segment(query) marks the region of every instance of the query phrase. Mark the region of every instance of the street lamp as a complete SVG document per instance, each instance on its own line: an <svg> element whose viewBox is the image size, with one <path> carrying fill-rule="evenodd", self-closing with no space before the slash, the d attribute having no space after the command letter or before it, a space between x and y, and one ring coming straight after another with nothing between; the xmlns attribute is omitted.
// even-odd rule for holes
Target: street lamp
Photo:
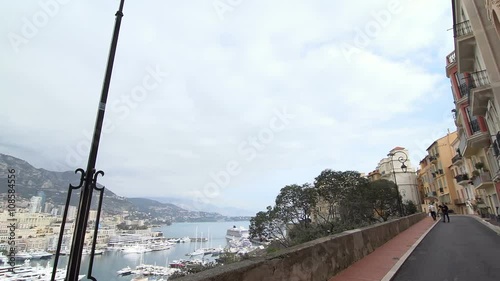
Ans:
<svg viewBox="0 0 500 281"><path fill-rule="evenodd" d="M93 263L101 209L104 191L104 187L98 187L97 182L98 176L103 176L104 172L95 168L107 100L118 39L121 22L123 15L124 0L120 0L119 8L115 15L115 23L107 65L95 124L93 137L86 170L79 168L74 173L80 173L80 180L79 185L75 186L70 184L66 201L59 237L53 268L51 280L55 280L58 262L62 244L65 227L72 191L80 189L80 197L71 244L71 249L68 261L66 281L75 281L79 280L80 269L87 225L94 190L99 192L99 198L93 238L89 263L87 274L87 279L96 281L96 278L92 276Z"/></svg>
<svg viewBox="0 0 500 281"><path fill-rule="evenodd" d="M403 151L399 150L395 152L390 152L390 153L386 155L391 157L391 166L393 171L394 181L394 182L396 186L398 205L399 211L400 212L400 216L403 216L403 208L401 200L401 198L397 181L396 173L394 165L394 156L399 153L402 154L397 159L401 164L401 169L403 173L407 173L407 171L408 167L404 164L408 159L408 155Z"/></svg>

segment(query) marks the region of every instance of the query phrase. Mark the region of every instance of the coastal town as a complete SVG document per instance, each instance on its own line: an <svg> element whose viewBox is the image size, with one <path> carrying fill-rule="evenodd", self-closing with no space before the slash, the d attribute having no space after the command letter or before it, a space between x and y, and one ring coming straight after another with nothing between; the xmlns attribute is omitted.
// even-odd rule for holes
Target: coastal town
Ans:
<svg viewBox="0 0 500 281"><path fill-rule="evenodd" d="M219 257L226 252L233 255L243 255L260 248L250 241L248 228L234 226L226 230L226 243L222 245L212 246L210 233L204 233L196 229L193 237L168 237L160 230L162 225L154 224L149 219L137 220L130 220L128 212L124 211L121 215L105 215L100 218L94 251L94 256L99 256L110 252L125 256L130 255L135 256L153 252L167 251L181 244L190 243L192 251L186 252L183 259L173 259L165 266L150 265L142 263L126 266L116 271L116 276L160 276L167 277L186 268L202 266L208 263L224 262ZM51 264L57 252L58 241L60 234L64 206L57 206L47 201L45 194L41 190L36 196L32 196L29 200L19 200L14 218L1 204L0 213L0 264L0 277L4 280L19 280L25 277L29 280L46 280L41 278L49 277L53 270ZM70 254L76 211L75 206L70 206L67 211L67 218L65 226L59 256L66 256ZM83 255L87 256L91 255L94 236L94 227L88 227L86 231ZM89 216L89 226L92 226L97 218L97 211L93 210ZM64 265L60 265L56 272L58 276L66 276ZM14 221L15 229L10 231L8 225ZM14 244L15 253L8 252ZM12 239L11 232L15 232L15 239ZM45 260L45 266L38 265ZM15 244L8 243L15 240ZM37 265L33 266L34 261Z"/></svg>

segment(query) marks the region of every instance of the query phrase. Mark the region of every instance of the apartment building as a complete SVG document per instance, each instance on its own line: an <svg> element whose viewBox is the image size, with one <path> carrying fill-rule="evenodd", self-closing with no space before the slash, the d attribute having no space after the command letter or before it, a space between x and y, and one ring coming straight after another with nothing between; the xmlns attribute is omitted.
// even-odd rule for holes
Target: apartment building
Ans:
<svg viewBox="0 0 500 281"><path fill-rule="evenodd" d="M432 183L437 198L440 203L445 203L455 212L457 212L457 207L454 202L457 198L456 187L454 183L454 178L455 174L450 169L451 164L454 153L452 144L457 138L457 132L448 132L446 135L436 140L427 148L428 156L425 158L428 164L430 173L433 180Z"/></svg>
<svg viewBox="0 0 500 281"><path fill-rule="evenodd" d="M455 103L455 120L459 140L455 145L457 149L452 161L452 166L457 184L461 186L457 190L457 203L460 203L462 211L475 212L485 216L498 216L500 186L498 182L500 178L500 166L498 161L500 154L500 117L498 113L500 97L500 69L498 64L500 57L500 26L498 18L500 8L496 1L484 0L452 0L453 30L455 44L455 50L446 57L446 75L450 79L453 96Z"/></svg>
<svg viewBox="0 0 500 281"><path fill-rule="evenodd" d="M426 155L419 163L420 167L417 173L417 181L418 189L423 199L421 203L422 204L421 208L426 212L428 211L427 209L427 205L435 203L439 201L436 188L434 184L434 177L432 176L431 163L429 159L430 155Z"/></svg>

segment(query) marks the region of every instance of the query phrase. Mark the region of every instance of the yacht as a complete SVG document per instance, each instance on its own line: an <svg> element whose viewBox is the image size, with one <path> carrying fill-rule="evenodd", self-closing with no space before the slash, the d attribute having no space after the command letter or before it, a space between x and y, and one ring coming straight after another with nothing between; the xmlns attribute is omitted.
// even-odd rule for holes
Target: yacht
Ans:
<svg viewBox="0 0 500 281"><path fill-rule="evenodd" d="M122 252L125 253L140 253L151 252L152 250L152 249L143 245L137 244L133 246L128 246L123 248Z"/></svg>
<svg viewBox="0 0 500 281"><path fill-rule="evenodd" d="M117 271L117 274L120 275L124 276L132 274L132 269L128 266L122 269Z"/></svg>
<svg viewBox="0 0 500 281"><path fill-rule="evenodd" d="M29 253L22 251L24 252L19 252L15 254L15 259L18 260L24 260L31 259L32 257L32 255L28 254Z"/></svg>
<svg viewBox="0 0 500 281"><path fill-rule="evenodd" d="M40 250L35 250L33 251L29 251L28 254L32 256L32 259L40 259L49 258L53 255L52 254L46 251Z"/></svg>
<svg viewBox="0 0 500 281"><path fill-rule="evenodd" d="M241 226L238 229L236 226L232 226L234 227L228 229L226 233L226 238L228 242L232 240L236 240L249 238L249 230Z"/></svg>
<svg viewBox="0 0 500 281"><path fill-rule="evenodd" d="M12 271L12 267L9 267L9 269L0 268L0 280L13 281L21 281L19 280L31 281L35 280L38 281L47 281L51 280L53 267L49 263L44 267L39 265L35 266L29 266L29 260L25 260L24 265L20 265L15 267L14 271ZM65 281L67 272L66 269L57 269L54 280L57 281ZM82 280L86 275L79 275L77 280Z"/></svg>

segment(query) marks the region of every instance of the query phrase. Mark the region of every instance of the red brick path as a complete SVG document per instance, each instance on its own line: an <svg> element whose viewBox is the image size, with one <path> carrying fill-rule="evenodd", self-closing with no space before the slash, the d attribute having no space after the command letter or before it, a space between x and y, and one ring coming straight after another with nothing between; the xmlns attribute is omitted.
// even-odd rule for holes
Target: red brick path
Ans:
<svg viewBox="0 0 500 281"><path fill-rule="evenodd" d="M375 281L388 280L389 275L395 274L395 272L391 272L398 268L394 268L397 262L398 265L402 264L409 254L406 254L419 239L431 229L435 222L431 217L427 217L401 233L377 249L373 252L330 279L330 281ZM387 274L388 276L384 279Z"/></svg>

